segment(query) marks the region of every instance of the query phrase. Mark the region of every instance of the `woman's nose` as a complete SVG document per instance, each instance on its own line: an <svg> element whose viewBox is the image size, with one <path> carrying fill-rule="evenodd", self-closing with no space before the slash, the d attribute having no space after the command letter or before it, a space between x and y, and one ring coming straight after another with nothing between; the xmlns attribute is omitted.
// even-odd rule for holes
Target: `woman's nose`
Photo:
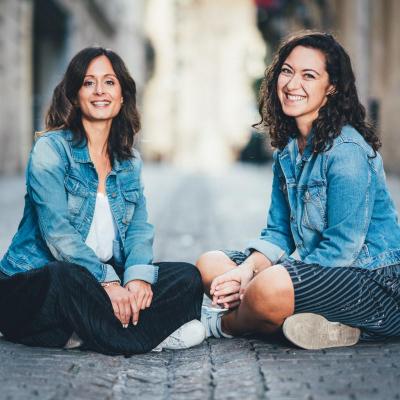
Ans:
<svg viewBox="0 0 400 400"><path fill-rule="evenodd" d="M96 86L96 94L100 95L103 94L103 89L101 83L97 83Z"/></svg>
<svg viewBox="0 0 400 400"><path fill-rule="evenodd" d="M301 86L300 84L300 80L299 78L295 73L289 80L286 85L289 90L292 90L297 89Z"/></svg>

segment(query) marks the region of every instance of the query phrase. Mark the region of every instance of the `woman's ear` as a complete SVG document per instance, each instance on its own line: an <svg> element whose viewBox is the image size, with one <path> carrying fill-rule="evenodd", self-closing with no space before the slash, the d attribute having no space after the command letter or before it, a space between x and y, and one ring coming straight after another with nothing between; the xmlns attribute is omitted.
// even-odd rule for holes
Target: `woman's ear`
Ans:
<svg viewBox="0 0 400 400"><path fill-rule="evenodd" d="M328 88L327 92L327 96L331 96L337 93L336 91L336 87L335 86L331 84Z"/></svg>

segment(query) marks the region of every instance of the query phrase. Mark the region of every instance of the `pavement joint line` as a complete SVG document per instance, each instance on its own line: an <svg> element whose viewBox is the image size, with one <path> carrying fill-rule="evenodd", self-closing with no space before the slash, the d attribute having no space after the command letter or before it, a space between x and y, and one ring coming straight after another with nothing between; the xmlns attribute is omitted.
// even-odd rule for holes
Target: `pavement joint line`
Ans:
<svg viewBox="0 0 400 400"><path fill-rule="evenodd" d="M175 352L173 351L168 351L167 364L166 362L167 376L167 382L166 382L164 394L163 399L167 400L171 399L171 390L174 386L174 381L175 375L173 367L173 362L175 358Z"/></svg>
<svg viewBox="0 0 400 400"><path fill-rule="evenodd" d="M216 386L215 375L217 372L213 357L212 356L212 345L210 342L210 340L206 339L208 350L208 355L210 366L209 379L210 377L210 391L209 400L214 400L215 398L215 392Z"/></svg>
<svg viewBox="0 0 400 400"><path fill-rule="evenodd" d="M250 348L254 353L257 364L259 375L261 378L262 385L263 389L263 394L265 399L268 399L268 391L270 390L267 383L266 377L262 368L261 363L260 355L254 341L250 339L249 342Z"/></svg>

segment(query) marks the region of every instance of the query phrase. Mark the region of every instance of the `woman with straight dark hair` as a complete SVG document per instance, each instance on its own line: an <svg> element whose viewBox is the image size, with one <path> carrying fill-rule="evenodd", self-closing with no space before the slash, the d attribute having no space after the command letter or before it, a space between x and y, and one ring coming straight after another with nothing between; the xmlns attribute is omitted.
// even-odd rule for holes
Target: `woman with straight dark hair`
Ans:
<svg viewBox="0 0 400 400"><path fill-rule="evenodd" d="M152 264L153 227L148 222L141 173L142 163L138 152L133 149L134 139L140 128L140 120L136 105L136 86L120 57L112 51L99 47L90 47L81 51L72 59L62 80L55 90L46 121L46 131L40 134L31 152L26 174L27 193L23 218L9 248L0 263L0 331L9 340L27 345L71 348L80 347L108 354L130 354L147 352L155 348L186 348L201 343L205 336L204 328L199 320L202 292L200 275L193 265L175 262Z"/></svg>
<svg viewBox="0 0 400 400"><path fill-rule="evenodd" d="M250 243L244 251L208 252L200 258L197 265L202 275L204 287L214 303L225 309L203 307L202 320L207 327L207 336L225 337L255 333L269 334L283 329L285 336L298 346L308 349L353 345L359 340L379 340L400 335L400 229L395 208L387 187L381 155L377 152L381 144L373 127L365 121L365 110L359 101L350 59L343 47L329 34L308 32L290 38L281 46L266 74L260 95L261 126L269 131L272 146L276 148L274 155L272 197L266 226L258 239ZM296 249L301 261L289 257Z"/></svg>

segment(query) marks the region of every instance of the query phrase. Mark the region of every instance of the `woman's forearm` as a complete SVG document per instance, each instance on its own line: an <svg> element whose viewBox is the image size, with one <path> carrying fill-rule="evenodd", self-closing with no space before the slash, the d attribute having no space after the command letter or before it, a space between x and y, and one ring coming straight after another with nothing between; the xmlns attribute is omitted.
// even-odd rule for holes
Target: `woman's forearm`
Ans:
<svg viewBox="0 0 400 400"><path fill-rule="evenodd" d="M243 264L240 264L244 267L248 267L252 269L253 270L253 274L255 275L266 269L273 265L271 261L262 253L257 251L255 251L251 253L251 254L244 262Z"/></svg>

